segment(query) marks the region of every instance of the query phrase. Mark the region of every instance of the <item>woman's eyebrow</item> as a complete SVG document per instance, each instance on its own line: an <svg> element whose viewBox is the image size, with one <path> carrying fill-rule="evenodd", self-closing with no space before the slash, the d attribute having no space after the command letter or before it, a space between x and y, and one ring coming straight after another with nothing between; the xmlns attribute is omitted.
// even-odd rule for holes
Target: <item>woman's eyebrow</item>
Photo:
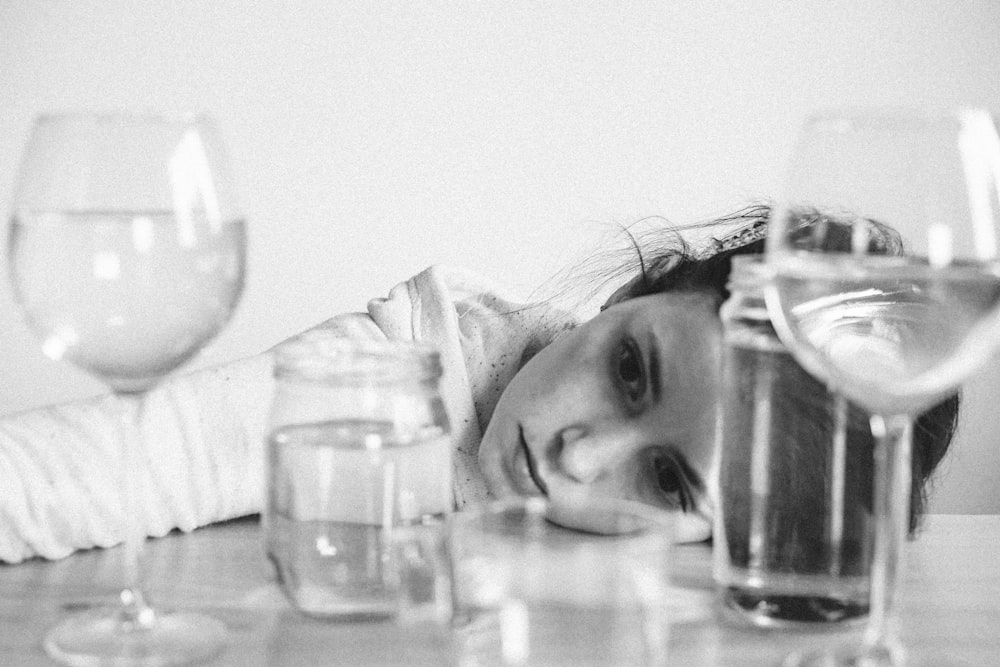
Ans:
<svg viewBox="0 0 1000 667"><path fill-rule="evenodd" d="M650 334L648 361L648 373L653 401L657 403L660 399L662 391L662 382L658 340L655 334Z"/></svg>

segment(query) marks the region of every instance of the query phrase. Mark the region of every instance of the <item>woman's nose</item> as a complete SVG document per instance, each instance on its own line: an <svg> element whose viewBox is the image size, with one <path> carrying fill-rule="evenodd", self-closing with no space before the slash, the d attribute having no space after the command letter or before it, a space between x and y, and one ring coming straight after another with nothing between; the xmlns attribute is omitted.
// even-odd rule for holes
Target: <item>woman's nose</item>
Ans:
<svg viewBox="0 0 1000 667"><path fill-rule="evenodd" d="M587 484L598 480L611 466L621 453L621 442L618 447L612 446L611 438L598 437L583 427L573 426L561 431L559 442L559 450L556 457L558 465L562 472L577 482Z"/></svg>

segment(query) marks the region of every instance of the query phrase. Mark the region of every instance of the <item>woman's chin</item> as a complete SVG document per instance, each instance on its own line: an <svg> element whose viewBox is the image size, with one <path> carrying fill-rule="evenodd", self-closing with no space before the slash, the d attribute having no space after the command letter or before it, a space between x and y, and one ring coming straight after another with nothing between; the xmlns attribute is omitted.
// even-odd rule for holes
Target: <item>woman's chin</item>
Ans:
<svg viewBox="0 0 1000 667"><path fill-rule="evenodd" d="M651 522L666 523L670 521L669 515L661 510L638 502L593 495L578 487L555 486L551 489L548 497L547 518L554 523L573 530L595 534L610 535L630 533Z"/></svg>
<svg viewBox="0 0 1000 667"><path fill-rule="evenodd" d="M686 514L679 511L670 511L635 501L598 497L583 493L561 493L562 489L549 494L547 516L554 523L573 530L606 535L629 533L652 521L664 524L670 532L672 541L682 543L700 542L711 538L711 521L698 514Z"/></svg>

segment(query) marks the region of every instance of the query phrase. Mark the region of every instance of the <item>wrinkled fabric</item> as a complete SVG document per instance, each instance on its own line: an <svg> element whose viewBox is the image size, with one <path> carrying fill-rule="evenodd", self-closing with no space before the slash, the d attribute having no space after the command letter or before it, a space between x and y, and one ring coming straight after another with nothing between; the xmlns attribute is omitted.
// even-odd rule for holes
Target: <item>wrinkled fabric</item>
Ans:
<svg viewBox="0 0 1000 667"><path fill-rule="evenodd" d="M134 447L133 481L136 494L130 507L123 507L123 445L125 437L118 400L110 395L27 411L0 419L0 561L13 563L35 556L57 559L86 548L111 546L123 541L126 511L131 512L147 536L159 537L175 529L188 531L211 523L257 513L262 509L265 481L265 441L272 390L272 352L208 369L172 376L147 395L139 429L141 437ZM545 305L522 306L502 297L495 288L473 274L447 267L431 267L368 304L367 312L341 314L317 326L353 339L376 338L423 341L439 349L443 368L441 391L452 427L455 507L489 497L477 464L479 442L501 392L520 367L525 352L545 345L558 330L572 324L569 317Z"/></svg>

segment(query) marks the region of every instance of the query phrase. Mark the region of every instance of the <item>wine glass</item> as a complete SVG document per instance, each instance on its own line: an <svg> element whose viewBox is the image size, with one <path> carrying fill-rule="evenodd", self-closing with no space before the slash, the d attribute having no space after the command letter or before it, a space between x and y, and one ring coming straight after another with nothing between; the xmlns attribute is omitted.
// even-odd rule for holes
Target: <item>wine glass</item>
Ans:
<svg viewBox="0 0 1000 667"><path fill-rule="evenodd" d="M895 604L903 545L909 526L913 419L956 391L960 383L987 361L1000 341L1000 264L998 258L1000 143L993 117L981 110L935 113L901 110L845 110L818 114L807 121L794 151L785 196L776 204L768 233L766 259L773 280L765 291L768 308L780 336L803 367L835 390L868 410L876 444L873 501L875 531L869 619L861 642L826 652L807 652L788 657L788 665L895 665L903 659L904 649L896 636Z"/></svg>
<svg viewBox="0 0 1000 667"><path fill-rule="evenodd" d="M120 400L123 435L120 461L124 536L124 584L117 608L68 616L45 636L44 645L51 657L67 664L179 664L208 657L223 649L227 633L221 622L201 614L153 611L143 594L140 555L144 536L131 510L136 493L132 464L144 394L174 369L194 356L226 323L240 298L244 278L246 233L217 130L208 118L78 113L37 117L21 163L14 196L8 247L10 274L16 298L49 358L67 360L104 381Z"/></svg>

